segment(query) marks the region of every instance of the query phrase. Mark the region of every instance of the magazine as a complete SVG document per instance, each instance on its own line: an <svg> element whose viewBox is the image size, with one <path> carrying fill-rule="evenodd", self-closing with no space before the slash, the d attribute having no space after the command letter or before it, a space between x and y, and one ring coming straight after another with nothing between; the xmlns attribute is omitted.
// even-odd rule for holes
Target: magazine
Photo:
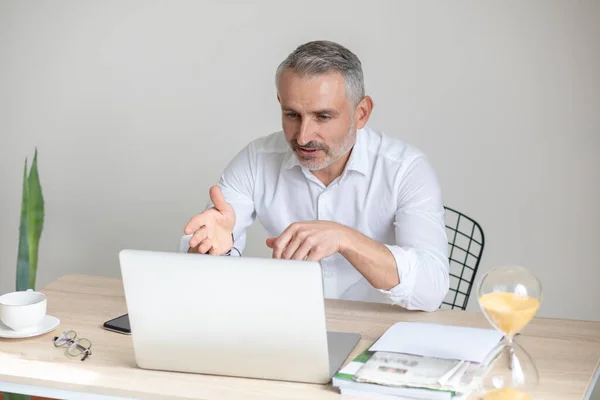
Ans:
<svg viewBox="0 0 600 400"><path fill-rule="evenodd" d="M354 376L354 380L361 382L375 383L380 385L397 386L440 387L445 383L451 379L453 375L464 371L462 368L465 363L464 361L433 358L400 353L382 352L376 352L361 368Z"/></svg>

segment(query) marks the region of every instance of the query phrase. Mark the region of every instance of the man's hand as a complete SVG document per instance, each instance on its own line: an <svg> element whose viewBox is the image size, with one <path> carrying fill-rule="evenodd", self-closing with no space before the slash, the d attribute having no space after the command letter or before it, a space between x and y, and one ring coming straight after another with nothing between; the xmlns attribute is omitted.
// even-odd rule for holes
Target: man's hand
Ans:
<svg viewBox="0 0 600 400"><path fill-rule="evenodd" d="M191 218L184 229L185 235L194 234L190 239L189 244L190 248L188 252L201 253L203 254L207 252L212 255L221 255L227 253L233 246L232 237L232 233L236 218L234 208L225 201L223 194L218 186L212 186L209 192L213 207Z"/></svg>
<svg viewBox="0 0 600 400"><path fill-rule="evenodd" d="M318 261L342 250L344 245L347 232L349 228L343 225L329 221L308 221L306 222L298 222L292 223L278 238L268 238L266 241L267 246L273 249L273 258L301 260Z"/></svg>
<svg viewBox="0 0 600 400"><path fill-rule="evenodd" d="M329 221L293 222L278 238L268 238L266 242L267 246L273 249L273 258L319 261L338 252L351 263L367 280L374 288L388 290L400 283L396 262L394 256L386 246L345 225Z"/></svg>

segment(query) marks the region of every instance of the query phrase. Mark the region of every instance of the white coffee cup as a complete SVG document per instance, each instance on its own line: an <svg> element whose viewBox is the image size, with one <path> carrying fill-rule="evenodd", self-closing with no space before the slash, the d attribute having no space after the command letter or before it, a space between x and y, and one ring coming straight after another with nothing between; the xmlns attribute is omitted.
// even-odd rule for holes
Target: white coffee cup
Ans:
<svg viewBox="0 0 600 400"><path fill-rule="evenodd" d="M42 321L46 314L47 310L47 298L43 293L28 289L29 290L6 293L0 297L0 320L3 324L16 331L25 330L36 327Z"/></svg>

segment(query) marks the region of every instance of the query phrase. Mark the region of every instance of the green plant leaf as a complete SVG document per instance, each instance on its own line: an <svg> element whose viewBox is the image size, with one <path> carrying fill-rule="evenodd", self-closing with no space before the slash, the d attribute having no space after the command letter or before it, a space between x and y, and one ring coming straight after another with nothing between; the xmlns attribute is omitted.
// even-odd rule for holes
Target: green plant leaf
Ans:
<svg viewBox="0 0 600 400"><path fill-rule="evenodd" d="M44 218L44 201L37 166L37 147L36 149L28 180L28 232L29 258L29 287L35 289L37 271L39 243L43 228Z"/></svg>
<svg viewBox="0 0 600 400"><path fill-rule="evenodd" d="M18 258L17 263L16 290L25 290L29 288L30 275L29 258L28 229L28 195L29 189L27 171L27 158L25 162L22 195L22 199L21 214L19 230Z"/></svg>
<svg viewBox="0 0 600 400"><path fill-rule="evenodd" d="M7 393L3 393L3 399L6 400L30 400L30 396L28 395L19 394Z"/></svg>

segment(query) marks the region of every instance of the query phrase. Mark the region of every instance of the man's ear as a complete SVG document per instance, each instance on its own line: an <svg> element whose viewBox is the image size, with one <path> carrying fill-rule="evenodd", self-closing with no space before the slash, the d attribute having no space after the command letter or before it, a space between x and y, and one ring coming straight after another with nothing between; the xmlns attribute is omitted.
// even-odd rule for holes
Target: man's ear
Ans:
<svg viewBox="0 0 600 400"><path fill-rule="evenodd" d="M277 94L277 100L281 105L281 102L279 94Z"/></svg>
<svg viewBox="0 0 600 400"><path fill-rule="evenodd" d="M362 129L367 123L369 119L374 106L373 99L369 96L365 96L359 103L356 108L354 113L355 123L357 129Z"/></svg>

